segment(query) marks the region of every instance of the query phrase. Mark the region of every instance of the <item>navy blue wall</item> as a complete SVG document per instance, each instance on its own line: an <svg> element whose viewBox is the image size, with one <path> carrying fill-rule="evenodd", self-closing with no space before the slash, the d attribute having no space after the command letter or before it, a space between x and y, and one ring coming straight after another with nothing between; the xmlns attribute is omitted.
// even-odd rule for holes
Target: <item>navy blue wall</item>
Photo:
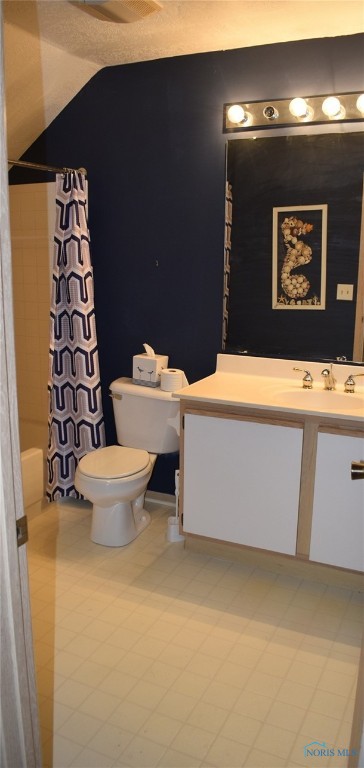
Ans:
<svg viewBox="0 0 364 768"><path fill-rule="evenodd" d="M89 183L89 221L94 269L96 313L107 437L108 444L115 441L111 402L107 395L109 382L122 375L131 375L132 355L141 352L144 341L152 345L158 353L169 354L169 365L184 369L190 382L213 372L221 343L223 265L225 149L226 137L222 132L222 106L224 102L282 98L308 94L355 91L363 89L363 35L312 40L179 57L106 68L95 75L23 156L25 160L61 166L87 168ZM159 459L151 487L169 493L173 492L175 460ZM13 168L9 183L25 183L48 180L45 175Z"/></svg>

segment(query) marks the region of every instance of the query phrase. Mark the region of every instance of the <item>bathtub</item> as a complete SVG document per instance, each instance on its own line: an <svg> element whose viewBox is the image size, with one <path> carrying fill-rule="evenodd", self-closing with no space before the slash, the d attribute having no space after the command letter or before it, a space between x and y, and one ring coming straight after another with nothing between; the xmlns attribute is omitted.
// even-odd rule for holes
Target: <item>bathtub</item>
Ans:
<svg viewBox="0 0 364 768"><path fill-rule="evenodd" d="M42 511L42 502L44 498L44 476L43 451L39 448L31 448L21 452L21 462L24 508L29 518L36 516Z"/></svg>

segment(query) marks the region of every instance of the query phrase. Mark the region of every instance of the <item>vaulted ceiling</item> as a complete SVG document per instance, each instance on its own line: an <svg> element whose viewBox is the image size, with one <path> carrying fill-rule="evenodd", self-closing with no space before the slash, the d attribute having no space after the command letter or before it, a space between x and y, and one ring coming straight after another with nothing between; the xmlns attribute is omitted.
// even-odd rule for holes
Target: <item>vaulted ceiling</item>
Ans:
<svg viewBox="0 0 364 768"><path fill-rule="evenodd" d="M364 0L255 0L161 0L161 10L133 23L114 23L100 20L82 11L77 4L61 0L2 0L3 10L8 156L17 160L21 155L97 71L102 67L210 51L215 51L303 39L353 34L364 31Z"/></svg>

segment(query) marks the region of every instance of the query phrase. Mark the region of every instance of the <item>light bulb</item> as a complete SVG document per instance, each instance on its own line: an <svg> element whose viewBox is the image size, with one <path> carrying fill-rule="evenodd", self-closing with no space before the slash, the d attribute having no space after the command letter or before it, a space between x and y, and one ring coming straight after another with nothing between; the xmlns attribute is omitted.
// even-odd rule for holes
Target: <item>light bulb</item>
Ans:
<svg viewBox="0 0 364 768"><path fill-rule="evenodd" d="M267 105L263 110L263 115L267 120L272 121L276 120L279 116L279 112L278 112L277 108L272 105Z"/></svg>
<svg viewBox="0 0 364 768"><path fill-rule="evenodd" d="M363 92L358 98L356 102L356 106L359 111L364 115L364 93Z"/></svg>
<svg viewBox="0 0 364 768"><path fill-rule="evenodd" d="M298 118L303 118L307 116L308 112L308 106L306 100L303 98L294 98L289 105L289 110L292 115Z"/></svg>
<svg viewBox="0 0 364 768"><path fill-rule="evenodd" d="M245 121L246 117L244 109L239 104L235 104L228 108L227 115L230 122L235 124L239 124Z"/></svg>
<svg viewBox="0 0 364 768"><path fill-rule="evenodd" d="M338 98L332 96L325 99L322 104L322 110L325 115L331 119L336 118L341 118L345 115L345 111L340 102Z"/></svg>

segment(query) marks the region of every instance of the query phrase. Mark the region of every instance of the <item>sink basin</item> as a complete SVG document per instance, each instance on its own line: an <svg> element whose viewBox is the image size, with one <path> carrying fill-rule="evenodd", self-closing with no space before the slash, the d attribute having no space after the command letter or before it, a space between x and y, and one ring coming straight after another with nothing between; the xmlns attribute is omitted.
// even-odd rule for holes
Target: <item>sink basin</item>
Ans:
<svg viewBox="0 0 364 768"><path fill-rule="evenodd" d="M322 390L306 390L302 388L298 390L288 390L275 393L274 399L283 405L289 407L301 408L309 410L345 412L361 409L364 414L364 398L362 394Z"/></svg>
<svg viewBox="0 0 364 768"><path fill-rule="evenodd" d="M335 367L335 374L338 378L336 391L324 390L324 383L320 378L323 362L296 361L281 359L252 357L243 355L224 354L217 355L217 365L214 373L174 393L173 397L196 403L200 402L213 405L267 411L272 410L276 417L278 411L297 413L302 417L306 414L312 416L332 418L335 422L339 420L357 422L362 421L364 416L364 389L361 385L363 378L357 381L354 393L344 393L344 383L350 375L364 375L364 364L353 369L352 364ZM314 380L313 390L305 390L302 386L302 377L293 377L293 366L303 372L309 368Z"/></svg>

